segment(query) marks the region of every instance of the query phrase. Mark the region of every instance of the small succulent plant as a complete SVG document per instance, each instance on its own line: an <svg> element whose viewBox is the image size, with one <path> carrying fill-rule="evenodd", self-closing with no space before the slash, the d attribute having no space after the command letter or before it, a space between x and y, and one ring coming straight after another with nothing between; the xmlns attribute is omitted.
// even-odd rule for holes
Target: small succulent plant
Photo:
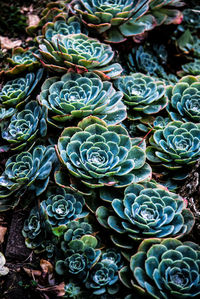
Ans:
<svg viewBox="0 0 200 299"><path fill-rule="evenodd" d="M38 68L39 68L40 64L38 60L34 57L33 53L35 54L39 54L39 49L38 51L37 47L31 47L26 49L20 48L22 47L18 47L13 49L12 56L11 58L8 58L8 60L13 67L12 68L5 71L5 74L12 75L16 75L24 71L28 71L31 72Z"/></svg>
<svg viewBox="0 0 200 299"><path fill-rule="evenodd" d="M3 122L1 123L0 126L2 129L2 123L4 122L1 121L3 121L10 118L16 111L14 108L10 108L8 109L1 107L0 108L0 122Z"/></svg>
<svg viewBox="0 0 200 299"><path fill-rule="evenodd" d="M58 142L57 152L62 164L66 167L73 176L77 177L87 186L93 188L102 187L106 185L117 187L123 187L132 183L150 179L151 175L151 167L145 162L146 156L145 158L144 148L137 146L142 141L138 138L134 139L130 138L126 129L119 125L109 126L102 120L96 117L90 116L80 122L77 127L65 128ZM57 183L59 183L59 175L57 175Z"/></svg>
<svg viewBox="0 0 200 299"><path fill-rule="evenodd" d="M46 111L45 107L41 108L36 101L32 101L27 104L22 111L14 114L11 118L9 122L4 122L4 125L2 129L2 138L8 142L11 146L11 149L19 151L20 150L27 146L27 144L31 145L37 137L42 137L46 136L47 131L46 118Z"/></svg>
<svg viewBox="0 0 200 299"><path fill-rule="evenodd" d="M2 88L0 92L0 104L4 107L16 107L21 103L26 102L30 97L31 93L37 85L41 79L43 72L41 68L36 74L32 73L28 73L25 77L17 78L13 80L7 82Z"/></svg>
<svg viewBox="0 0 200 299"><path fill-rule="evenodd" d="M86 235L90 235L93 233L93 229L91 225L83 220L84 219L78 219L75 221L70 221L67 226L67 228L63 236L63 240L61 243L61 248L63 251L64 252L68 249L68 245L71 240L79 239L83 236Z"/></svg>
<svg viewBox="0 0 200 299"><path fill-rule="evenodd" d="M1 186L0 191L0 210L6 210L15 207L18 203L20 198L16 197L15 196L14 192L21 191L24 193L26 190L32 191L38 196L45 191L49 181L49 176L52 169L53 164L57 161L55 151L53 147L51 146L46 147L39 144L30 151L22 152L16 155L10 157L7 161L5 165L5 170L0 177L0 182Z"/></svg>
<svg viewBox="0 0 200 299"><path fill-rule="evenodd" d="M126 118L126 107L121 101L123 93L115 90L110 82L106 81L102 82L99 76L90 72L81 75L73 72L63 75L60 79L57 77L53 77L46 80L42 86L41 92L39 98L40 103L48 108L48 122L61 128L67 120L80 119L90 115L94 115L104 120L109 124L117 124Z"/></svg>
<svg viewBox="0 0 200 299"><path fill-rule="evenodd" d="M186 122L190 122L199 123L200 121L200 76L196 77L192 76L187 76L180 79L178 83L173 86L169 86L167 90L167 95L169 99L169 101L168 110L171 118L175 121L180 120Z"/></svg>
<svg viewBox="0 0 200 299"><path fill-rule="evenodd" d="M78 16L73 16L68 18L67 14L63 13L61 13L54 18L53 22L49 22L45 24L42 30L42 32L46 40L51 41L53 36L57 34L63 35L66 36L70 34L78 34L82 32L82 27L80 21L77 17ZM85 33L86 30L83 29L83 33Z"/></svg>
<svg viewBox="0 0 200 299"><path fill-rule="evenodd" d="M90 289L94 295L98 295L107 294L113 295L117 293L119 291L120 287L119 280L118 271L122 268L123 264L121 261L121 255L114 250L106 249L108 250L104 253L103 253L99 262L95 264L95 265L90 272L89 276L86 282L86 288Z"/></svg>
<svg viewBox="0 0 200 299"><path fill-rule="evenodd" d="M110 46L99 42L96 38L90 38L86 35L81 33L79 34L71 34L67 36L59 35L53 36L51 42L44 39L40 46L39 45L41 58L39 56L38 59L42 61L43 66L55 72L64 73L70 69L77 70L81 72L93 71L104 78L113 78L119 75L122 71L120 64L116 63L109 65L114 56L114 52Z"/></svg>
<svg viewBox="0 0 200 299"><path fill-rule="evenodd" d="M65 294L63 298L68 298L79 299L83 298L83 292L80 287L79 284L78 284L74 282L70 282L66 284L64 288L65 292Z"/></svg>
<svg viewBox="0 0 200 299"><path fill-rule="evenodd" d="M195 60L186 64L182 65L182 70L178 72L178 75L181 77L188 75L200 76L200 59L193 59Z"/></svg>
<svg viewBox="0 0 200 299"><path fill-rule="evenodd" d="M133 290L140 292L140 296L144 294L150 298L160 299L183 298L188 298L193 297L197 298L200 294L200 274L199 270L200 258L200 250L198 245L192 242L183 242L170 238L165 240L155 239L144 240L140 245L137 253L130 258L130 267L133 277L130 282L127 275L129 270L127 266L121 269L120 275L122 282L130 287L132 286ZM132 296L127 298L133 298Z"/></svg>
<svg viewBox="0 0 200 299"><path fill-rule="evenodd" d="M140 119L147 114L148 115L152 114L157 113L166 107L167 103L167 99L165 95L166 88L163 82L154 80L149 76L140 73L136 73L129 76L120 77L115 80L115 84L116 88L123 92L124 96L123 101L129 107L128 113L128 117L133 120Z"/></svg>
<svg viewBox="0 0 200 299"><path fill-rule="evenodd" d="M0 252L0 277L8 274L9 270L6 266L4 266L6 262L5 258L2 252Z"/></svg>
<svg viewBox="0 0 200 299"><path fill-rule="evenodd" d="M114 230L115 234L112 238L115 244L115 245L130 249L134 245L134 240L145 239L155 237L161 238L172 237L180 237L190 232L194 224L194 217L190 210L186 208L187 204L181 197L174 193L168 191L152 182L140 184L133 184L127 187L124 192L124 198L114 198L112 202L112 208L116 215L112 215L112 211L104 207L98 208L96 213L99 221L101 223L105 226Z"/></svg>
<svg viewBox="0 0 200 299"><path fill-rule="evenodd" d="M97 239L90 235L84 235L78 240L73 240L68 243L68 248L65 252L65 260L58 260L55 267L56 271L59 275L65 275L71 278L75 278L83 282L87 280L91 267L97 262L101 254L101 250L96 249L97 245Z"/></svg>
<svg viewBox="0 0 200 299"><path fill-rule="evenodd" d="M62 225L66 225L70 224L72 220L78 219L87 216L88 213L83 211L84 205L84 198L80 195L79 195L72 191L64 191L66 190L62 188L58 188L53 192L50 194L46 200L42 201L41 206L46 214L49 222L53 228L56 228Z"/></svg>

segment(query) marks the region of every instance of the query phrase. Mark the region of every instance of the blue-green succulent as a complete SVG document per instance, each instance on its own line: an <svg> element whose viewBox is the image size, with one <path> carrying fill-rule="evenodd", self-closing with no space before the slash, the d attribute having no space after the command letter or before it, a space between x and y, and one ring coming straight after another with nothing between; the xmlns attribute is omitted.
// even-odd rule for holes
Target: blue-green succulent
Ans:
<svg viewBox="0 0 200 299"><path fill-rule="evenodd" d="M82 183L91 188L94 188L106 186L123 187L135 182L146 180L151 178L151 168L145 161L146 159L144 150L145 145L140 138L130 138L127 131L121 125L109 126L102 120L96 117L90 116L81 121L77 127L73 127L65 128L58 142L57 152L61 162L68 170L72 176L79 178ZM56 178L57 183L63 185L61 172L58 172ZM140 142L141 147L137 146Z"/></svg>
<svg viewBox="0 0 200 299"><path fill-rule="evenodd" d="M106 123L114 125L122 121L126 118L126 107L122 102L122 92L116 91L113 87L111 82L101 80L99 76L93 73L89 72L82 75L71 72L62 76L61 78L57 77L53 77L48 79L43 83L39 97L40 103L48 108L48 122L56 126L60 127L64 126L66 121L69 120L81 119L90 115L94 115L104 120Z"/></svg>

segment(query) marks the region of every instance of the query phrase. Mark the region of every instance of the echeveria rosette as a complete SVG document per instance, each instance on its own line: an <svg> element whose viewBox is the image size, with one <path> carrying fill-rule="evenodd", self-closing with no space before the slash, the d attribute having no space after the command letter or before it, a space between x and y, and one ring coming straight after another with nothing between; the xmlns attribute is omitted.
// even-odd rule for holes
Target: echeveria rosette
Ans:
<svg viewBox="0 0 200 299"><path fill-rule="evenodd" d="M67 18L68 17L66 13L61 13L54 18L53 22L47 22L44 26L42 30L42 32L46 40L51 41L52 37L57 34L60 34L66 36L70 34L77 34L82 33L80 32L86 33L86 29L85 31L83 27L82 29L82 25L80 22L79 18L76 16L74 16Z"/></svg>
<svg viewBox="0 0 200 299"><path fill-rule="evenodd" d="M90 290L90 292L91 290L93 295L97 295L107 294L112 295L117 294L120 289L120 285L119 280L118 271L122 268L123 264L121 260L121 255L114 250L107 249L105 253L103 253L99 262L93 267L85 284L86 288Z"/></svg>
<svg viewBox="0 0 200 299"><path fill-rule="evenodd" d="M18 203L20 198L18 197L16 192L20 191L24 193L28 190L32 192L37 196L44 192L47 186L49 181L49 177L52 169L57 162L55 150L53 146L46 146L39 145L28 151L19 153L19 154L10 157L7 161L5 165L5 170L0 177L0 182L1 186L0 191L0 209L1 211L10 209L15 207Z"/></svg>
<svg viewBox="0 0 200 299"><path fill-rule="evenodd" d="M68 245L71 240L80 239L82 236L87 235L92 235L94 232L92 226L88 223L86 222L82 219L76 219L78 220L71 221L68 223L67 228L63 236L63 240L61 243L61 248L63 251L64 252L68 249Z"/></svg>
<svg viewBox="0 0 200 299"><path fill-rule="evenodd" d="M26 71L31 72L40 67L40 62L34 57L33 53L35 54L39 54L39 49L38 51L37 47L32 47L25 49L24 49L20 47L16 47L18 48L14 48L12 53L12 57L7 59L7 60L14 66L7 70L3 70L3 72L7 75L12 75L10 76L16 75L22 72Z"/></svg>
<svg viewBox="0 0 200 299"><path fill-rule="evenodd" d="M67 283L64 288L65 292L65 296L64 294L63 298L68 298L79 299L83 298L84 295L89 296L89 294L86 295L84 291L81 289L80 284L73 281L71 281Z"/></svg>
<svg viewBox="0 0 200 299"><path fill-rule="evenodd" d="M90 115L94 115L99 117L109 124L114 125L122 121L126 118L126 107L121 100L123 96L122 92L115 90L111 82L101 80L99 76L93 73L89 72L81 75L76 73L71 72L64 75L60 78L56 77L49 78L43 83L39 97L40 103L48 108L48 121L53 125L62 128L67 120L81 119Z"/></svg>
<svg viewBox="0 0 200 299"><path fill-rule="evenodd" d="M5 266L6 260L2 252L0 252L0 277L8 274L9 270L9 268Z"/></svg>
<svg viewBox="0 0 200 299"><path fill-rule="evenodd" d="M0 127L2 127L2 124L4 120L8 119L17 111L13 108L11 108L7 109L2 107L0 107L0 123L1 121Z"/></svg>
<svg viewBox="0 0 200 299"><path fill-rule="evenodd" d="M81 33L79 34L71 34L67 36L60 35L58 34L52 37L51 43L44 39L39 46L40 56L37 56L42 63L44 67L46 67L54 72L65 73L70 69L80 72L84 72L91 71L97 74L106 79L117 77L122 71L121 65L117 63L111 64L110 63L114 56L114 52L110 46L99 42L97 39L88 37L87 35Z"/></svg>
<svg viewBox="0 0 200 299"><path fill-rule="evenodd" d="M177 74L181 77L188 75L200 76L200 59L194 59L194 61L188 63L181 66L182 70L177 72Z"/></svg>
<svg viewBox="0 0 200 299"><path fill-rule="evenodd" d="M37 85L41 79L43 74L43 69L39 69L37 73L36 74L32 73L29 73L24 77L17 78L13 80L7 82L2 88L0 92L0 105L4 107L12 107L16 108L21 104L27 101L30 97L31 93Z"/></svg>
<svg viewBox="0 0 200 299"><path fill-rule="evenodd" d="M154 133L150 138L150 142L151 146L148 146L146 150L147 158L150 161L155 165L158 165L163 167L172 174L174 179L181 180L187 177L188 172L191 167L200 157L200 124L195 124L191 122L184 123L180 121L173 121L168 124L165 128L157 130Z"/></svg>
<svg viewBox="0 0 200 299"><path fill-rule="evenodd" d="M144 240L140 245L137 253L132 256L130 260L130 267L132 274L130 280L129 279L130 271L128 267L123 267L119 274L122 281L125 285L133 288L133 292L138 292L142 295L148 296L148 298L162 299L188 298L192 297L197 298L200 294L200 249L198 245L192 242L182 242L176 239L169 238L164 240L158 239L154 239ZM129 298L134 298L133 294L126 297Z"/></svg>
<svg viewBox="0 0 200 299"><path fill-rule="evenodd" d="M65 191L65 189L59 188L58 188L55 193L51 194L47 199L41 202L41 206L44 210L44 212L47 216L48 220L52 227L56 229L56 228L60 226L64 226L66 227L73 220L85 217L88 213L84 211L84 206L85 202L83 197L80 195L72 191Z"/></svg>
<svg viewBox="0 0 200 299"><path fill-rule="evenodd" d="M152 182L141 184L133 184L127 187L124 192L124 198L115 198L112 202L112 210L116 213L114 214L104 207L98 208L96 212L99 222L115 231L115 235L112 238L113 242L118 246L125 248L130 248L134 245L134 240L138 240L156 237L159 238L163 238L172 237L179 238L190 232L194 224L194 217L190 210L186 208L186 202L179 196L164 189ZM119 239L121 235L123 239Z"/></svg>
<svg viewBox="0 0 200 299"><path fill-rule="evenodd" d="M88 235L84 235L78 240L73 240L68 243L68 248L65 252L65 259L57 261L55 268L56 272L60 275L64 275L68 277L77 279L82 282L84 282L87 280L91 267L93 267L95 263L97 263L100 257L101 253L101 249L96 249L97 245L97 240L94 236Z"/></svg>
<svg viewBox="0 0 200 299"><path fill-rule="evenodd" d="M81 0L75 7L82 20L90 29L95 30L99 33L102 34L106 42L117 43L125 41L129 37L136 36L142 34L146 31L153 29L155 26L155 18L151 15L143 15L148 11L149 5L149 0L143 0L133 1L129 0L107 1L99 0L95 1L89 0Z"/></svg>
<svg viewBox="0 0 200 299"><path fill-rule="evenodd" d="M151 167L145 162L146 158L144 150L145 149L138 146L141 140L130 138L125 128L120 125L108 125L102 120L96 117L90 116L79 122L78 127L73 127L65 128L58 141L57 151L61 162L68 170L72 176L77 177L84 184L90 188L96 188L106 186L123 187L135 182L146 180L151 178ZM59 181L61 177L58 172L56 179L57 183L63 185Z"/></svg>
<svg viewBox="0 0 200 299"><path fill-rule="evenodd" d="M179 120L186 122L190 122L199 123L200 121L200 76L196 77L192 76L188 76L181 78L178 83L173 86L169 86L167 89L167 96L169 100L168 111L172 120L176 121Z"/></svg>
<svg viewBox="0 0 200 299"><path fill-rule="evenodd" d="M159 112L166 107L167 103L167 98L165 95L166 89L164 83L160 81L157 81L149 76L140 73L136 73L129 76L120 77L114 81L116 88L123 92L124 96L123 101L129 109L128 112L128 117L133 120L141 119L143 117L147 115L151 115Z"/></svg>
<svg viewBox="0 0 200 299"><path fill-rule="evenodd" d="M21 112L16 112L11 118L9 122L4 122L2 130L2 138L10 144L10 149L19 151L26 147L27 145L31 145L37 138L41 137L45 137L47 132L46 115L46 107L40 107L36 101L32 101L27 104Z"/></svg>

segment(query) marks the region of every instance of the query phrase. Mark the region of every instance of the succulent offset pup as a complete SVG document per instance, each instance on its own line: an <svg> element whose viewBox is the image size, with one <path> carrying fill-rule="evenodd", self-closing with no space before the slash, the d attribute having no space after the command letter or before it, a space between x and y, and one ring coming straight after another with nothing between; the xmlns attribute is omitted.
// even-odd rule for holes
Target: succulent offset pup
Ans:
<svg viewBox="0 0 200 299"><path fill-rule="evenodd" d="M48 108L48 122L53 125L62 128L65 124L67 120L81 119L87 116L92 115L97 116L102 119L108 124L114 125L123 121L126 117L126 107L122 102L123 93L114 89L111 82L101 80L99 76L93 73L89 72L82 75L71 72L62 76L61 78L57 77L53 77L48 79L43 83L39 97L40 103Z"/></svg>
<svg viewBox="0 0 200 299"><path fill-rule="evenodd" d="M138 182L152 178L151 177L151 167L145 162L146 158L144 148L139 147L138 144L141 143L141 139L130 138L127 131L120 125L108 125L102 120L96 117L90 116L79 122L78 127L73 127L65 128L58 141L57 152L61 163L67 168L71 175L79 178L82 183L91 188L96 188L105 186L124 187L129 185L133 182ZM60 181L61 177L58 172L56 177L57 183L63 185Z"/></svg>

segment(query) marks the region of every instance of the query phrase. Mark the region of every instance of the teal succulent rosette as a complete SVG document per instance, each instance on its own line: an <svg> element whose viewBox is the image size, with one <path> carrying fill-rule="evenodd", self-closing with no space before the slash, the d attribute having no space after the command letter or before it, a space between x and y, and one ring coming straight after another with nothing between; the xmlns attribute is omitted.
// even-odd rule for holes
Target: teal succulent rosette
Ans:
<svg viewBox="0 0 200 299"><path fill-rule="evenodd" d="M39 46L40 56L36 55L41 62L42 62L43 66L55 72L62 73L66 73L67 70L72 69L76 71L83 72L92 71L102 77L107 79L116 77L122 72L122 68L118 63L110 64L114 56L114 52L110 46L99 42L97 39L88 37L87 35L81 33L79 34L71 34L67 36L60 35L58 34L52 37L51 43L45 39L44 39Z"/></svg>
<svg viewBox="0 0 200 299"><path fill-rule="evenodd" d="M90 116L81 121L76 127L65 128L58 142L57 150L59 158L62 164L67 168L71 175L77 177L82 183L91 188L96 188L105 186L124 187L134 182L146 180L151 178L151 167L145 162L146 158L144 150L145 143L139 138L133 139L129 136L127 131L121 125L109 126L102 120L96 117ZM62 177L62 173L58 172L56 175L56 182L61 185L64 184ZM137 145L141 144L142 148Z"/></svg>
<svg viewBox="0 0 200 299"><path fill-rule="evenodd" d="M176 121L179 120L186 122L190 122L199 123L200 121L200 76L195 77L193 76L187 76L179 80L178 83L173 86L169 86L167 90L167 95L169 99L168 111L172 120Z"/></svg>
<svg viewBox="0 0 200 299"><path fill-rule="evenodd" d="M147 159L156 165L162 166L164 168L168 171L172 171L174 179L180 180L186 177L191 166L199 159L200 155L200 125L190 122L184 123L180 121L171 122L164 128L156 131L150 139L151 146L147 147L146 153L147 155Z"/></svg>
<svg viewBox="0 0 200 299"><path fill-rule="evenodd" d="M179 238L191 231L195 222L193 214L187 207L186 201L175 193L170 192L165 188L152 182L145 182L147 183L133 184L127 187L124 192L124 197L116 198L116 194L114 192L112 203L112 210L102 206L97 209L96 213L98 221L105 227L113 230L113 234L111 238L115 245L124 248L131 249L134 245L134 240L146 239L156 237L161 238L172 237ZM103 193L103 199L110 200L113 191L109 191Z"/></svg>
<svg viewBox="0 0 200 299"><path fill-rule="evenodd" d="M198 298L200 291L200 274L199 270L200 260L200 250L198 245L190 241L181 243L181 241L170 238L165 240L155 239L144 240L139 247L137 253L132 256L130 260L130 267L132 274L131 280L128 279L129 267L124 267L120 272L120 277L123 283L128 287L133 288L133 292L138 292L140 296L145 295L149 298L162 299L189 298L191 297ZM134 298L133 293L125 298L130 299Z"/></svg>
<svg viewBox="0 0 200 299"><path fill-rule="evenodd" d="M36 101L32 101L27 104L22 111L14 114L11 118L9 122L4 122L2 130L2 138L10 144L11 150L16 150L18 151L26 147L29 143L30 146L37 138L46 136L47 130L46 118L47 116L45 107L41 108Z"/></svg>
<svg viewBox="0 0 200 299"><path fill-rule="evenodd" d="M7 161L5 165L5 170L0 177L0 211L8 210L15 207L19 203L20 199L19 193L23 194L28 190L34 192L35 195L38 196L44 192L49 182L49 177L52 170L57 161L54 147L38 145L29 151L25 151L18 154L10 157Z"/></svg>
<svg viewBox="0 0 200 299"><path fill-rule="evenodd" d="M24 77L17 78L13 80L7 82L2 88L0 92L0 104L4 107L18 107L21 103L25 102L29 99L32 92L37 85L41 79L43 74L43 69L39 69L37 73L36 74L32 73L29 73Z"/></svg>
<svg viewBox="0 0 200 299"><path fill-rule="evenodd" d="M123 92L124 96L123 101L127 106L129 108L128 113L128 118L135 120L140 119L144 116L151 115L159 112L167 106L167 98L165 95L166 89L164 83L160 81L157 81L149 76L139 73L135 73L130 76L119 77L114 83L117 89Z"/></svg>
<svg viewBox="0 0 200 299"><path fill-rule="evenodd" d="M122 102L123 93L119 91L116 91L113 87L111 82L101 80L99 76L93 73L89 72L82 75L71 72L62 76L61 78L57 77L53 77L48 79L43 83L39 97L40 103L48 108L48 122L53 125L62 128L65 124L66 121L70 120L81 119L90 115L95 115L102 119L107 123L112 125L122 122L126 117L126 107Z"/></svg>

